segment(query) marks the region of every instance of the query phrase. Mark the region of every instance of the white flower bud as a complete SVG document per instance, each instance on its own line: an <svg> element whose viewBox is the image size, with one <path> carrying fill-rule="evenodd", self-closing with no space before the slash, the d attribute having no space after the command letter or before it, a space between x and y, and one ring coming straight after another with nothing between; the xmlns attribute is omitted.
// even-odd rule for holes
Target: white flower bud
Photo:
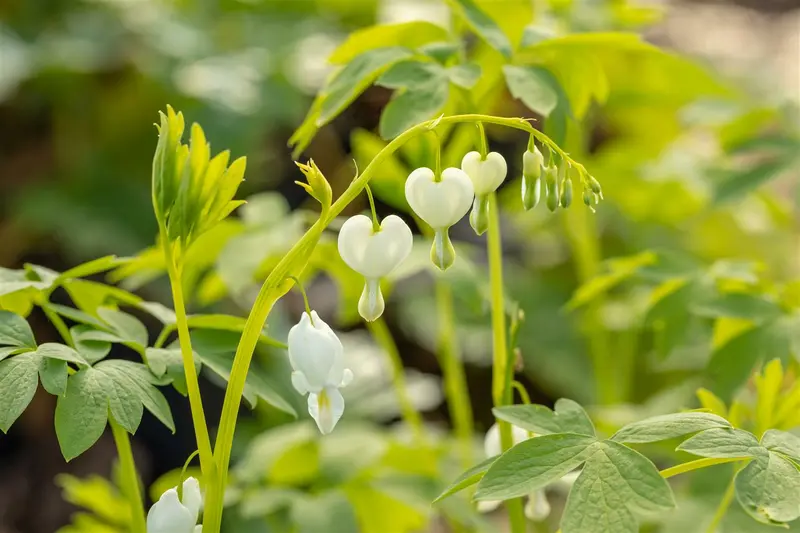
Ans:
<svg viewBox="0 0 800 533"><path fill-rule="evenodd" d="M384 308L384 300L380 290L380 278L385 277L408 257L413 245L413 236L409 227L402 219L394 215L387 216L380 225L380 231L375 231L371 219L363 215L357 215L348 219L343 225L339 233L338 244L339 253L346 264L366 278L365 287L359 302L359 313L366 321L374 321L382 315Z"/></svg>
<svg viewBox="0 0 800 533"><path fill-rule="evenodd" d="M539 178L541 175L542 167L544 159L542 154L537 147L534 146L534 151L526 150L523 156L523 175L535 179Z"/></svg>
<svg viewBox="0 0 800 533"><path fill-rule="evenodd" d="M476 151L471 151L464 156L461 163L461 169L468 175L472 182L476 197L484 196L495 191L503 182L507 173L507 165L503 156L496 152L491 152L487 154L486 159L482 159L480 153Z"/></svg>
<svg viewBox="0 0 800 533"><path fill-rule="evenodd" d="M290 362L293 369L292 384L300 394L308 394L308 409L323 434L330 433L342 415L344 408L344 401L338 389L347 386L353 379L352 371L344 367L344 357L342 344L331 328L320 318L314 310L311 314L303 313L300 322L291 328L288 337L288 349Z"/></svg>
<svg viewBox="0 0 800 533"><path fill-rule="evenodd" d="M195 533L199 513L202 501L202 497L198 481L194 477L190 477L184 481L182 486L183 500L179 498L177 489L172 488L164 492L159 499L150 509L147 516L147 533Z"/></svg>
<svg viewBox="0 0 800 533"><path fill-rule="evenodd" d="M440 181L436 181L434 172L430 168L422 167L413 171L409 176L406 182L405 189L406 198L413 211L423 220L434 229L448 228L456 223L469 211L474 194L473 184L470 179L462 170L451 167L446 169L442 172Z"/></svg>

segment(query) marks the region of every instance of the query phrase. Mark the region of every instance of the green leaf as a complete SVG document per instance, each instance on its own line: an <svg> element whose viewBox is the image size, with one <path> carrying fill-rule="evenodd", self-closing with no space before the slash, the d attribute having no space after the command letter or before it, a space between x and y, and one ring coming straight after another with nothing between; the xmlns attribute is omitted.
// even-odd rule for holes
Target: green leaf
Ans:
<svg viewBox="0 0 800 533"><path fill-rule="evenodd" d="M483 39L491 46L504 55L507 59L511 58L513 52L511 43L508 38L497 23L476 4L474 0L449 0L449 3L459 7L468 25Z"/></svg>
<svg viewBox="0 0 800 533"><path fill-rule="evenodd" d="M397 91L382 113L379 127L380 135L385 139L391 139L413 126L419 123L432 118L439 114L446 103L449 95L449 87L447 82L440 79L434 79L426 84L404 90Z"/></svg>
<svg viewBox="0 0 800 533"><path fill-rule="evenodd" d="M435 80L444 80L446 77L446 72L442 66L435 62L410 60L412 61L402 61L395 64L382 75L378 79L375 83L380 86L392 89L409 88L418 88L426 85Z"/></svg>
<svg viewBox="0 0 800 533"><path fill-rule="evenodd" d="M105 323L83 311L59 304L47 303L44 307L68 319L81 324L87 324L102 329L108 329L108 327Z"/></svg>
<svg viewBox="0 0 800 533"><path fill-rule="evenodd" d="M101 437L106 425L109 406L107 396L102 382L103 374L90 367L81 370L69 377L65 394L59 397L55 412L55 424L56 432L63 456L68 461L78 456L90 448Z"/></svg>
<svg viewBox="0 0 800 533"><path fill-rule="evenodd" d="M79 278L86 277L116 268L130 260L125 258L120 258L114 255L109 255L82 264L72 268L60 274L57 279L59 282L66 279Z"/></svg>
<svg viewBox="0 0 800 533"><path fill-rule="evenodd" d="M605 441L594 446L578 479L570 492L561 525L563 533L634 533L639 530L634 512L649 513L666 510L675 506L671 490L654 465L643 455L617 442Z"/></svg>
<svg viewBox="0 0 800 533"><path fill-rule="evenodd" d="M551 73L544 67L504 65L503 70L507 85L513 97L521 100L531 110L545 117L549 116L558 104L557 82Z"/></svg>
<svg viewBox="0 0 800 533"><path fill-rule="evenodd" d="M160 378L166 375L171 381L175 389L185 396L188 394L182 356L180 348L161 349L153 348L147 348L145 355L147 363L154 375ZM194 358L195 372L199 373L202 367L201 361L195 353Z"/></svg>
<svg viewBox="0 0 800 533"><path fill-rule="evenodd" d="M76 351L87 361L92 364L96 363L106 357L110 351L111 346L111 342L121 342L121 339L110 333L103 331L99 331L88 325L82 324L71 327L70 331Z"/></svg>
<svg viewBox="0 0 800 533"><path fill-rule="evenodd" d="M605 266L607 272L597 275L580 286L565 307L571 310L586 304L633 276L642 267L653 264L657 261L657 255L650 251L646 251L629 257L617 258L606 261Z"/></svg>
<svg viewBox="0 0 800 533"><path fill-rule="evenodd" d="M800 473L793 463L779 454L772 452L768 452L760 455L745 468L737 474L735 482L737 499L745 510L754 518L761 522L771 524L780 524L792 521L800 517Z"/></svg>
<svg viewBox="0 0 800 533"><path fill-rule="evenodd" d="M484 476L490 467L498 457L494 456L485 460L469 469L463 473L438 496L434 499L432 503L436 503L462 490L479 482Z"/></svg>
<svg viewBox="0 0 800 533"><path fill-rule="evenodd" d="M376 49L363 53L356 57L334 76L323 91L324 97L321 105L320 114L316 121L316 126L320 127L334 118L383 73L387 69L395 63L413 55L408 49L399 47L389 47Z"/></svg>
<svg viewBox="0 0 800 533"><path fill-rule="evenodd" d="M23 413L35 394L38 382L39 357L33 352L28 352L0 362L0 430L6 433L19 416Z"/></svg>
<svg viewBox="0 0 800 533"><path fill-rule="evenodd" d="M552 29L545 26L537 26L532 24L525 27L523 33L521 44L520 43L521 48L527 48L535 45L543 41L551 39L556 36Z"/></svg>
<svg viewBox="0 0 800 533"><path fill-rule="evenodd" d="M65 394L68 376L67 361L48 358L41 358L39 361L39 374L43 388L49 393L58 396Z"/></svg>
<svg viewBox="0 0 800 533"><path fill-rule="evenodd" d="M329 62L336 64L348 63L365 52L378 48L401 46L414 49L426 44L438 41L445 41L449 39L448 32L440 26L424 21L414 21L394 24L375 25L352 32L344 43L339 46L329 57Z"/></svg>
<svg viewBox="0 0 800 533"><path fill-rule="evenodd" d="M717 295L710 299L694 303L689 307L691 312L700 316L711 318L718 318L723 317L738 318L761 322L777 317L781 311L777 305L759 295L740 293L727 293Z"/></svg>
<svg viewBox="0 0 800 533"><path fill-rule="evenodd" d="M795 150L769 160L760 162L749 168L742 170L738 168L732 171L726 172L718 179L714 193L714 203L722 203L739 198L797 165L798 157Z"/></svg>
<svg viewBox="0 0 800 533"><path fill-rule="evenodd" d="M761 445L771 451L781 453L800 463L800 437L791 433L774 429L770 429L765 432L761 440Z"/></svg>
<svg viewBox="0 0 800 533"><path fill-rule="evenodd" d="M36 343L31 329L26 320L19 315L6 311L0 311L0 345L5 345L36 350Z"/></svg>
<svg viewBox="0 0 800 533"><path fill-rule="evenodd" d="M764 450L752 433L743 430L732 428L714 428L698 433L678 446L677 450L683 451L703 457L717 458L754 457Z"/></svg>
<svg viewBox="0 0 800 533"><path fill-rule="evenodd" d="M116 334L124 341L136 344L143 348L148 347L148 333L146 327L136 318L126 313L107 307L101 307L96 310L98 315L110 328Z"/></svg>
<svg viewBox="0 0 800 533"><path fill-rule="evenodd" d="M89 362L85 359L74 349L62 344L56 343L44 343L37 348L36 353L40 357L60 360L77 364L79 365L88 366Z"/></svg>
<svg viewBox="0 0 800 533"><path fill-rule="evenodd" d="M670 439L714 428L730 428L730 422L714 414L699 412L687 412L662 415L653 417L626 425L618 431L611 437L612 441L627 443L647 443Z"/></svg>
<svg viewBox="0 0 800 533"><path fill-rule="evenodd" d="M518 444L507 451L491 465L478 485L475 500L503 500L526 495L559 479L583 463L594 451L594 446L597 442L596 438L583 435L564 433L531 438Z"/></svg>
<svg viewBox="0 0 800 533"><path fill-rule="evenodd" d="M466 89L472 89L480 78L481 74L481 67L474 63L466 63L448 68L446 72L450 80L453 84Z"/></svg>
<svg viewBox="0 0 800 533"><path fill-rule="evenodd" d="M595 436L595 429L590 419L581 406L572 400L560 399L556 402L554 411L542 405L516 405L494 408L493 412L496 418L510 423L539 435L544 435L556 433L573 433L591 436Z"/></svg>
<svg viewBox="0 0 800 533"><path fill-rule="evenodd" d="M118 396L121 402L116 411L122 416L124 409L129 422L133 422L135 413L131 404L133 399L137 399L138 404L137 411L143 406L160 421L174 433L175 429L174 423L168 403L162 394L154 385L166 384L164 380L160 380L153 375L147 367L139 363L123 360L108 360L97 364L94 368L106 376L106 392L111 403L112 414L117 418L114 408L114 394ZM133 434L138 424L129 432ZM122 420L117 420L121 425Z"/></svg>

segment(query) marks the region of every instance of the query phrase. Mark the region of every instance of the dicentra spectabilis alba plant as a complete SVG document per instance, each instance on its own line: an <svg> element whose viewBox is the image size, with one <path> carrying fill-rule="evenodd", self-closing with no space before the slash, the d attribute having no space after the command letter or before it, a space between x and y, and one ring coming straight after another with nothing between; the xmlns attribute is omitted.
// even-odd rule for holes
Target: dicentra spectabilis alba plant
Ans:
<svg viewBox="0 0 800 533"><path fill-rule="evenodd" d="M202 533L202 525L197 525L200 510L202 503L202 497L199 482L193 477L189 477L182 484L181 495L176 488L171 488L164 492L159 499L150 509L147 516L147 533Z"/></svg>
<svg viewBox="0 0 800 533"><path fill-rule="evenodd" d="M496 191L504 181L507 174L507 165L504 157L496 152L490 152L484 155L477 151L472 151L465 154L461 162L461 168L469 177L473 184L475 196L473 207L470 216L470 224L478 235L483 234L488 228L488 195Z"/></svg>
<svg viewBox="0 0 800 533"><path fill-rule="evenodd" d="M405 196L414 213L434 230L433 242L431 250L431 260L440 270L446 270L455 262L456 253L449 236L449 228L463 218L469 210L474 196L474 189L470 178L461 169L450 167L438 173L427 167L420 167L410 173L405 185Z"/></svg>
<svg viewBox="0 0 800 533"><path fill-rule="evenodd" d="M407 224L397 215L389 215L378 224L370 192L370 202L373 214L372 219L364 215L358 215L348 218L340 229L338 240L338 249L342 258L348 266L365 277L365 285L358 303L359 314L368 322L376 321L383 313L385 305L380 286L381 279L388 275L408 257L413 245L413 235Z"/></svg>
<svg viewBox="0 0 800 533"><path fill-rule="evenodd" d="M316 311L306 310L297 324L291 328L288 337L288 347L289 357L293 370L291 377L292 385L302 395L308 395L308 411L323 434L327 434L332 431L344 412L344 400L339 389L347 386L353 379L353 372L344 366L344 356L342 344L334 332L318 315Z"/></svg>

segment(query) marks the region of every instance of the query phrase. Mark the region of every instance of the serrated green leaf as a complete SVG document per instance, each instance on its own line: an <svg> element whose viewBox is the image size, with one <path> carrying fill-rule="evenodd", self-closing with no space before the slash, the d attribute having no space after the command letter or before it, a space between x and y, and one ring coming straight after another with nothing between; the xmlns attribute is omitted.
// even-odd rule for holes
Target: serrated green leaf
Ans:
<svg viewBox="0 0 800 533"><path fill-rule="evenodd" d="M130 342L138 345L143 348L148 347L148 333L146 327L135 317L121 311L106 307L101 307L97 309L98 316L110 327L113 332L126 342Z"/></svg>
<svg viewBox="0 0 800 533"><path fill-rule="evenodd" d="M424 86L435 80L442 81L446 79L446 73L443 67L436 62L411 60L409 61L402 61L395 64L380 76L375 83L380 86L392 89L409 88L416 88Z"/></svg>
<svg viewBox="0 0 800 533"><path fill-rule="evenodd" d="M594 427L590 419L581 406L572 400L560 399L556 402L554 411L542 405L519 405L505 406L492 409L495 417L539 435L544 435L556 433L573 433L591 436L595 435Z"/></svg>
<svg viewBox="0 0 800 533"><path fill-rule="evenodd" d="M677 450L683 451L703 457L720 458L753 457L764 450L751 432L733 428L713 428L696 434L679 445Z"/></svg>
<svg viewBox="0 0 800 533"><path fill-rule="evenodd" d="M610 438L614 441L624 443L647 443L670 439L714 428L731 428L730 422L714 414L699 412L687 412L662 415L653 417L626 425L618 431Z"/></svg>
<svg viewBox="0 0 800 533"><path fill-rule="evenodd" d="M761 445L771 451L781 453L800 463L800 437L791 433L774 429L770 429L765 432L761 440Z"/></svg>
<svg viewBox="0 0 800 533"><path fill-rule="evenodd" d="M114 386L108 385L106 391L111 401L116 391L122 402L128 402L131 397L136 398L138 402L174 433L175 429L174 423L169 406L161 392L153 385L158 384L165 384L165 380L160 380L150 372L148 368L142 364L124 360L108 360L97 364L94 368L98 371L103 373ZM131 410L130 406L124 403L118 406L122 409ZM112 402L112 414L114 413Z"/></svg>
<svg viewBox="0 0 800 533"><path fill-rule="evenodd" d="M467 89L472 89L480 78L481 74L481 67L474 63L465 63L448 68L446 73L451 83L460 87Z"/></svg>
<svg viewBox="0 0 800 533"><path fill-rule="evenodd" d="M742 506L752 517L761 522L771 524L780 524L792 521L800 517L800 473L793 463L779 454L772 452L765 452L752 461L749 465L737 474L735 482L737 499Z"/></svg>
<svg viewBox="0 0 800 533"><path fill-rule="evenodd" d="M449 0L449 3L459 7L468 25L483 39L491 46L510 60L513 52L511 43L506 35L497 23L472 0Z"/></svg>
<svg viewBox="0 0 800 533"><path fill-rule="evenodd" d="M507 85L513 97L519 99L531 110L545 117L549 116L558 104L557 82L551 73L544 67L504 65L503 70Z"/></svg>
<svg viewBox="0 0 800 533"><path fill-rule="evenodd" d="M382 113L379 126L380 135L385 139L391 139L413 126L419 123L432 118L439 114L446 103L449 95L449 86L446 80L434 79L426 84L396 92L391 100Z"/></svg>
<svg viewBox="0 0 800 533"><path fill-rule="evenodd" d="M65 393L66 389L68 375L67 362L63 360L47 358L42 357L39 361L39 375L43 388L49 393L53 395L59 396Z"/></svg>
<svg viewBox="0 0 800 533"><path fill-rule="evenodd" d="M436 503L462 490L479 482L483 477L490 467L499 456L495 456L485 460L469 469L463 473L454 481L438 496L434 499L432 503Z"/></svg>
<svg viewBox="0 0 800 533"><path fill-rule="evenodd" d="M503 500L526 495L559 479L583 463L594 451L593 445L598 444L595 438L584 435L561 433L532 438L515 445L494 461L479 483L475 495L475 500Z"/></svg>
<svg viewBox="0 0 800 533"><path fill-rule="evenodd" d="M38 381L39 357L33 352L27 352L0 362L0 428L5 434L11 426L24 411L32 399L37 389Z"/></svg>
<svg viewBox="0 0 800 533"><path fill-rule="evenodd" d="M106 426L109 406L102 381L103 375L90 367L81 370L69 377L65 394L59 397L55 412L55 424L56 432L63 456L68 461L80 455L91 447L101 436Z"/></svg>
<svg viewBox="0 0 800 533"><path fill-rule="evenodd" d="M414 49L431 42L444 41L449 38L448 33L444 28L426 21L413 21L403 23L376 25L354 31L348 36L347 40L334 51L329 58L329 62L336 64L348 63L361 54L374 49L395 46L401 46Z"/></svg>
<svg viewBox="0 0 800 533"><path fill-rule="evenodd" d="M25 319L19 315L8 311L0 311L0 345L5 345L36 350L36 344L32 330Z"/></svg>

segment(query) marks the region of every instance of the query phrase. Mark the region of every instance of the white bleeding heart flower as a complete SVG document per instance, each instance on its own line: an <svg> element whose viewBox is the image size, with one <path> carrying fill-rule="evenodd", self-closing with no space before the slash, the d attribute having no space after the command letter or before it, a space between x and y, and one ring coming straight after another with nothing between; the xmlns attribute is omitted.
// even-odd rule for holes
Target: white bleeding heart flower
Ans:
<svg viewBox="0 0 800 533"><path fill-rule="evenodd" d="M530 520L537 521L543 521L550 513L550 506L543 488L530 494L525 507L525 514ZM498 456L502 453L501 440L499 426L495 422L485 434L484 449L487 458ZM530 434L525 430L517 426L511 425L513 446L531 438ZM478 511L482 513L490 512L498 508L502 502L498 500L484 500L478 502Z"/></svg>
<svg viewBox="0 0 800 533"><path fill-rule="evenodd" d="M344 408L344 400L339 390L349 384L353 378L352 371L344 367L344 357L342 344L334 332L314 311L303 313L299 323L290 329L288 337L288 353L293 372L291 377L294 388L302 395L308 394L308 410L321 432L326 435L331 432L343 414Z"/></svg>
<svg viewBox="0 0 800 533"><path fill-rule="evenodd" d="M539 203L541 196L541 179L543 160L543 156L537 147L533 146L533 151L527 149L523 156L522 200L525 209L528 210L534 207Z"/></svg>
<svg viewBox="0 0 800 533"><path fill-rule="evenodd" d="M413 171L408 177L405 187L406 198L413 211L435 231L434 241L431 251L431 259L442 271L451 266L455 259L455 251L449 238L448 228L456 223L468 212L474 196L474 188L469 176L460 169L451 167L444 170L438 180L433 170L425 166Z"/></svg>
<svg viewBox="0 0 800 533"><path fill-rule="evenodd" d="M189 477L182 483L182 498L180 498L176 489L172 488L164 492L159 499L150 509L147 516L147 533L198 533L202 530L202 526L196 526L202 502L202 498L199 483L194 477Z"/></svg>
<svg viewBox="0 0 800 533"><path fill-rule="evenodd" d="M377 232L374 226L372 220L365 215L357 215L348 219L341 228L338 239L339 254L348 266L365 277L365 286L358 305L360 315L367 321L373 321L380 317L384 310L384 300L380 290L380 279L386 276L408 257L413 245L413 235L407 224L400 218L392 214L383 219Z"/></svg>
<svg viewBox="0 0 800 533"><path fill-rule="evenodd" d="M475 151L471 151L464 156L461 163L461 168L469 177L473 184L476 197L484 196L498 189L505 179L507 172L507 165L503 156L496 152L489 152L484 160L479 152Z"/></svg>

